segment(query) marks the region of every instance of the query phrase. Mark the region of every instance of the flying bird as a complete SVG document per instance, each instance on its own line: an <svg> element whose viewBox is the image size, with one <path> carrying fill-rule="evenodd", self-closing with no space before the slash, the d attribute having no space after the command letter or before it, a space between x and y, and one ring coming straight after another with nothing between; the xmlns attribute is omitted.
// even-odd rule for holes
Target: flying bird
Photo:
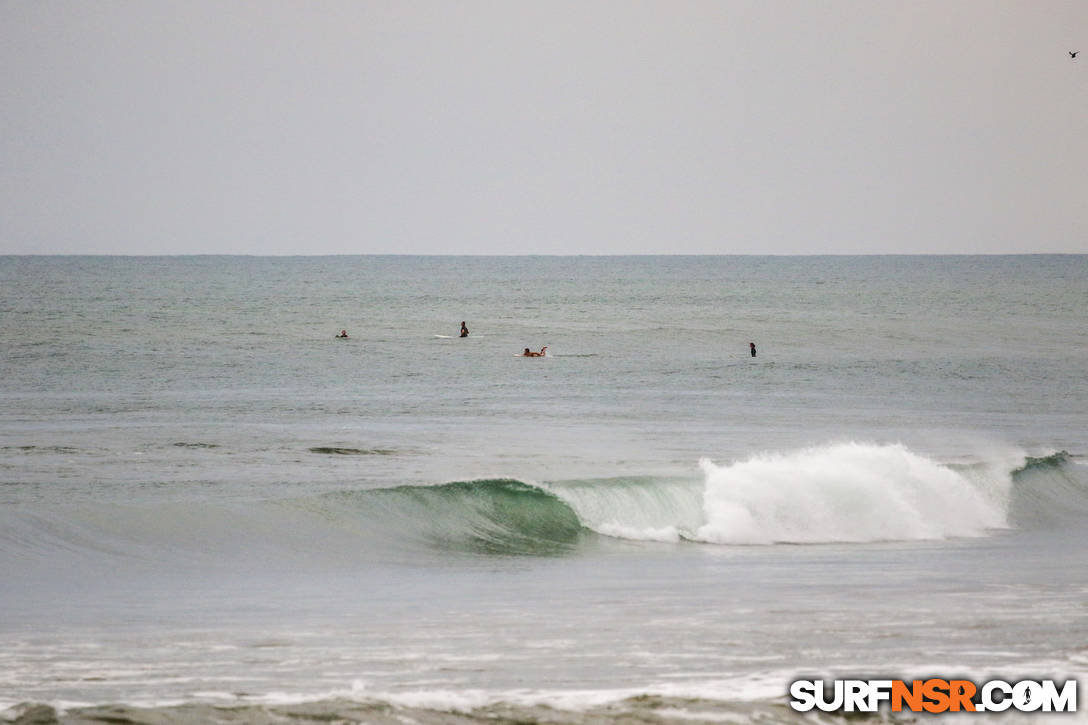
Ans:
<svg viewBox="0 0 1088 725"><path fill-rule="evenodd" d="M1069 51L1069 54L1072 59L1076 58L1079 52L1080 51Z"/></svg>

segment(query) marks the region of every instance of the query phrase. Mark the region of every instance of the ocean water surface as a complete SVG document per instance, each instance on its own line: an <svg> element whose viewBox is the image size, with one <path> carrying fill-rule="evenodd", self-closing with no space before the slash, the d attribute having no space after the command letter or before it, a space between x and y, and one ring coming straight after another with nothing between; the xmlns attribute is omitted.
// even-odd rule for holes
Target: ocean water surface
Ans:
<svg viewBox="0 0 1088 725"><path fill-rule="evenodd" d="M0 257L0 718L68 722L547 722L566 723L802 721L786 704L788 683L800 677L957 675L973 679L1080 678L1088 668L1088 324L1088 256L997 257ZM518 355L546 345L544 358Z"/></svg>

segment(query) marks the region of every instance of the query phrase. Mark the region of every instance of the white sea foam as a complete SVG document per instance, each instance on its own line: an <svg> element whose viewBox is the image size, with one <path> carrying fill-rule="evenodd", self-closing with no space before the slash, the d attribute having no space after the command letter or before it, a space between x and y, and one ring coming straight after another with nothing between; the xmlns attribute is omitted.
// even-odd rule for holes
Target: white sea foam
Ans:
<svg viewBox="0 0 1088 725"><path fill-rule="evenodd" d="M632 526L627 526L615 521L609 521L595 526L596 531L604 535L622 539L665 542L678 542L682 537L676 526L650 527L641 528Z"/></svg>
<svg viewBox="0 0 1088 725"><path fill-rule="evenodd" d="M694 533L697 540L726 544L767 544L777 542L856 542L981 536L988 530L1006 526L1008 486L998 483L987 487L900 445L850 443L805 449L789 453L765 454L721 467L705 459L700 462L706 477L704 500L705 523Z"/></svg>
<svg viewBox="0 0 1088 725"><path fill-rule="evenodd" d="M629 698L648 695L694 699L716 700L722 702L746 702L770 700L783 695L783 683L796 678L796 673L784 669L711 679L697 679L682 683L660 682L640 687L593 688L569 690L535 689L490 690L486 689L464 689L388 690L372 689L366 681L358 680L353 682L350 690L324 693L321 699L344 698L386 702L400 707L421 708L451 712L466 712L501 703L530 707L544 705L566 711L579 711L618 703Z"/></svg>
<svg viewBox="0 0 1088 725"><path fill-rule="evenodd" d="M632 480L603 482L593 486L560 484L546 487L573 508L583 525L605 536L640 541L676 542L684 539L717 544L819 543L933 539L981 536L993 529L1007 527L1012 471L1024 462L1023 452L998 451L986 455L980 464L946 466L897 444L841 443L786 452L764 454L723 466L702 459L703 481Z"/></svg>

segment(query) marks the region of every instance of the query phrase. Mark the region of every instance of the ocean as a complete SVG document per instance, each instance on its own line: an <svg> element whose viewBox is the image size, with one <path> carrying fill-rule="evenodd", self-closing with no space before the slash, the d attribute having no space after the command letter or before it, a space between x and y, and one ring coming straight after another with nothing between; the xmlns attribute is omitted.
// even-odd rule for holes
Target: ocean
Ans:
<svg viewBox="0 0 1088 725"><path fill-rule="evenodd" d="M0 257L0 720L20 722L714 723L847 721L845 714L812 718L789 708L789 683L802 678L1084 679L1088 662L1088 255L1032 256L690 257ZM1042 715L1006 713L999 722L1040 722Z"/></svg>

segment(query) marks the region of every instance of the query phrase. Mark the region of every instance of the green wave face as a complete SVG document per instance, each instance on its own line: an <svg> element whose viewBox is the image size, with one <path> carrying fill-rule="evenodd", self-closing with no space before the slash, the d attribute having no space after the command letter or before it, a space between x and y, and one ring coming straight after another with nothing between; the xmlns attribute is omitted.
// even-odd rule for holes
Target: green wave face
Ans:
<svg viewBox="0 0 1088 725"><path fill-rule="evenodd" d="M1073 456L1066 451L1060 451L1049 455L1041 457L1025 457L1025 461L1023 466L1012 472L1014 476L1033 470L1061 469L1062 466L1072 460Z"/></svg>
<svg viewBox="0 0 1088 725"><path fill-rule="evenodd" d="M545 488L510 479L491 479L335 493L322 497L321 509L329 517L367 534L373 549L394 548L487 555L561 555L614 540L674 542L689 540L719 543L714 537L698 535L712 515L737 508L720 505L716 498L727 483L745 493L744 465L727 481L641 477L552 482ZM996 470L990 465L945 467L934 463L922 472L935 478L936 492L954 482L970 494L969 505L994 499L994 513L1017 528L1033 528L1088 514L1087 467L1074 464L1071 456L1062 453L1040 458L1027 458L1019 468ZM755 511L782 487L800 496L775 499L789 513L799 513L812 524L813 541L851 540L839 531L852 514L853 498L837 496L827 481L803 479L806 470L787 458L778 467L791 464L784 479L765 472L767 462L752 464L755 488L741 500ZM874 507L865 515L874 516L885 507L882 496L909 493L914 489L894 476L898 470L885 462L907 452L863 445L861 453L877 456L877 464L865 469L862 483L876 491ZM925 524L941 504L926 488L917 500L920 510L903 509ZM908 531L901 539L972 535L954 527L947 531ZM830 448L818 452L831 459L836 472L849 451ZM876 534L862 540L881 540Z"/></svg>
<svg viewBox="0 0 1088 725"><path fill-rule="evenodd" d="M587 534L574 511L556 496L542 489L511 479L486 479L451 483L435 486L409 486L329 495L350 508L358 508L374 524L400 540L416 540L436 549L477 554L504 555L560 555L574 549Z"/></svg>
<svg viewBox="0 0 1088 725"><path fill-rule="evenodd" d="M704 478L632 477L559 481L537 486L505 478L332 492L299 498L239 503L207 501L138 506L92 505L34 514L16 508L0 509L0 555L70 559L73 551L91 558L135 555L150 560L204 565L236 559L251 567L257 558L271 566L343 566L365 561L429 565L461 556L562 556L693 541L708 544L887 540L886 527L870 524L868 537L855 536L860 524L882 515L924 526L949 508L947 530L908 530L903 539L987 534L962 530L961 519L979 502L993 502L1003 528L1040 529L1056 526L1083 526L1088 517L1088 466L1082 456L1060 453L1042 457L978 464L922 466L926 487L902 476L893 464L908 453L869 445L859 452L834 448L806 453L823 464L815 478L796 454L765 457L726 466L707 465ZM939 495L951 484L969 493L965 507L944 506ZM797 535L780 535L774 528L792 516L810 527ZM877 463L860 469L846 453L875 457ZM748 530L725 517L739 512L749 514ZM911 506L890 507L921 486ZM855 487L840 491L849 474L855 478Z"/></svg>
<svg viewBox="0 0 1088 725"><path fill-rule="evenodd" d="M1010 521L1020 528L1040 528L1062 522L1082 520L1088 516L1088 467L1079 462L1082 458L1063 451L1043 457L1027 457L1023 466L1012 473L1013 486L1010 507Z"/></svg>

